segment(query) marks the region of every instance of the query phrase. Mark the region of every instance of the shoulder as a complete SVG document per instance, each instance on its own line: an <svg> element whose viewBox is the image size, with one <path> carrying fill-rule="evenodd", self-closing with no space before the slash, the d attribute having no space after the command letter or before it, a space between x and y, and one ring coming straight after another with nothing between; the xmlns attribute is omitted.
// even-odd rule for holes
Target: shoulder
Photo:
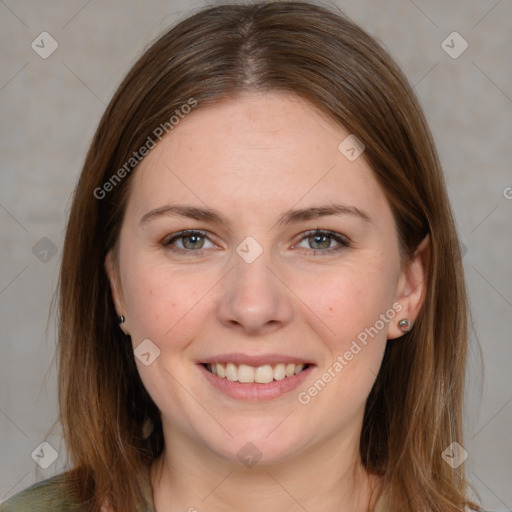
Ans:
<svg viewBox="0 0 512 512"><path fill-rule="evenodd" d="M0 505L0 512L44 512L48 511L57 512L61 511L72 512L83 512L85 509L73 495L66 483L66 473L62 473L51 478L37 483L13 496Z"/></svg>

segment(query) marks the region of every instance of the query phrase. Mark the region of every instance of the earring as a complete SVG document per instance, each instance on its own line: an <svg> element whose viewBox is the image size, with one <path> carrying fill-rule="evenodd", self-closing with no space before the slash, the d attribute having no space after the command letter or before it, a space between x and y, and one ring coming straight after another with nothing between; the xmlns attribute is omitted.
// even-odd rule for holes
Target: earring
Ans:
<svg viewBox="0 0 512 512"><path fill-rule="evenodd" d="M410 323L408 319L404 318L405 319L401 319L398 323L398 325L401 331L405 333L409 331L410 327Z"/></svg>
<svg viewBox="0 0 512 512"><path fill-rule="evenodd" d="M146 417L142 426L142 436L143 440L147 439L153 433L154 429L154 425L152 421L147 417Z"/></svg>
<svg viewBox="0 0 512 512"><path fill-rule="evenodd" d="M118 324L121 325L125 322L125 317L122 315L118 317Z"/></svg>

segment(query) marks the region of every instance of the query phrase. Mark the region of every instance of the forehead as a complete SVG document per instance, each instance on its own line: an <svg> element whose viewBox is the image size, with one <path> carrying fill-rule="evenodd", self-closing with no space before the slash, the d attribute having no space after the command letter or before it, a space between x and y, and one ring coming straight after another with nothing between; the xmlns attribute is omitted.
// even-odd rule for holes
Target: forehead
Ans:
<svg viewBox="0 0 512 512"><path fill-rule="evenodd" d="M251 93L201 108L200 104L177 125L145 158L136 169L130 199L131 206L139 212L174 201L191 202L222 210L226 208L253 210L255 214L262 215L278 207L295 205L305 207L310 203L341 201L373 209L375 214L389 206L370 168L362 156L352 161L338 148L350 133L316 110L313 106L296 96L279 93L259 94Z"/></svg>

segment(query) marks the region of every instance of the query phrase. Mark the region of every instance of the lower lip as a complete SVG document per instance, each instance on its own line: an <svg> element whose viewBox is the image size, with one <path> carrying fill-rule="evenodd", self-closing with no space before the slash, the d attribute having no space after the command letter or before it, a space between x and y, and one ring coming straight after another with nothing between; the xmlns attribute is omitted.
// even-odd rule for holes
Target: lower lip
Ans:
<svg viewBox="0 0 512 512"><path fill-rule="evenodd" d="M233 398L241 400L270 400L278 397L297 388L308 376L313 369L311 365L298 374L290 377L286 377L279 381L273 381L267 384L253 383L241 383L237 381L231 381L226 378L221 378L211 373L201 364L199 364L199 369L210 383L223 393Z"/></svg>

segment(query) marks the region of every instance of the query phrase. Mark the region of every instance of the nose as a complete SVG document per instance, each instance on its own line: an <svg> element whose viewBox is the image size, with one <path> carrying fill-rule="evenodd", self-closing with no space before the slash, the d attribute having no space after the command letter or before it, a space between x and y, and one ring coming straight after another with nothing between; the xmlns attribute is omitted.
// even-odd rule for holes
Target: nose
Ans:
<svg viewBox="0 0 512 512"><path fill-rule="evenodd" d="M271 262L265 251L254 261L249 263L235 253L234 258L234 267L227 275L223 282L221 298L218 302L217 311L218 318L223 325L230 328L237 328L247 334L255 335L268 334L283 327L291 322L294 313L291 294Z"/></svg>

